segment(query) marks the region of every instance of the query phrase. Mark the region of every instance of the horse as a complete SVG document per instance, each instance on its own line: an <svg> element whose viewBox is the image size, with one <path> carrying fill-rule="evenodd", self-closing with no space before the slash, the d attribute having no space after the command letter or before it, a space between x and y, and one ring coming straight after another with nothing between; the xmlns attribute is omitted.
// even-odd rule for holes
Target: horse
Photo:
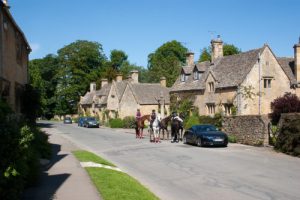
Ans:
<svg viewBox="0 0 300 200"><path fill-rule="evenodd" d="M136 138L141 138L139 139L143 138L143 130L145 126L145 122L146 120L150 121L150 115L146 115L142 116L138 121L137 119L136 126Z"/></svg>
<svg viewBox="0 0 300 200"><path fill-rule="evenodd" d="M171 122L171 128L172 142L171 140L172 144L174 142L179 142L177 141L182 140L183 136L183 125L181 121L180 123L180 121L176 119L172 119ZM184 115L181 113L180 112L179 117L182 119L184 119ZM180 129L180 133L179 131Z"/></svg>
<svg viewBox="0 0 300 200"><path fill-rule="evenodd" d="M152 130L154 138L154 142L156 143L160 142L160 137L159 133L160 125L161 118L160 115L156 115L156 117L153 122L152 125ZM151 135L150 138L151 140Z"/></svg>
<svg viewBox="0 0 300 200"><path fill-rule="evenodd" d="M163 140L165 140L165 130L167 133L167 139L169 139L169 136L168 125L171 120L171 116L169 116L165 117L165 118L161 120L160 125L159 134L159 136L162 130Z"/></svg>

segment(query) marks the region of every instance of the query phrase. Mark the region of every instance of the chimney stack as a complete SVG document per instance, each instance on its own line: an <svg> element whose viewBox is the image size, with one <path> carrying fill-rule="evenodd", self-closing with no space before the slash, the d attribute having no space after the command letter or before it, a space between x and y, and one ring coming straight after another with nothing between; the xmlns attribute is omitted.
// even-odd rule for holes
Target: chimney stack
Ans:
<svg viewBox="0 0 300 200"><path fill-rule="evenodd" d="M187 52L186 55L186 63L188 66L192 66L194 63L194 53L192 52Z"/></svg>
<svg viewBox="0 0 300 200"><path fill-rule="evenodd" d="M219 58L223 57L223 40L222 42L221 38L219 34L216 39L211 40L212 53L211 57L212 61L213 64L214 62L217 58Z"/></svg>
<svg viewBox="0 0 300 200"><path fill-rule="evenodd" d="M108 84L108 79L103 79L105 78L101 79L101 88L107 84Z"/></svg>
<svg viewBox="0 0 300 200"><path fill-rule="evenodd" d="M133 70L129 73L131 73L131 78L133 83L138 83L139 82L138 79L138 74L139 76L138 72L139 74L138 70Z"/></svg>
<svg viewBox="0 0 300 200"><path fill-rule="evenodd" d="M165 77L161 77L160 79L160 83L162 87L166 87L166 78Z"/></svg>
<svg viewBox="0 0 300 200"><path fill-rule="evenodd" d="M116 82L121 82L123 78L122 74L118 73L116 76Z"/></svg>
<svg viewBox="0 0 300 200"><path fill-rule="evenodd" d="M93 82L91 83L90 84L90 92L92 92L96 91L96 84L97 83Z"/></svg>
<svg viewBox="0 0 300 200"><path fill-rule="evenodd" d="M298 44L295 44L294 47L294 51L295 67L294 69L295 73L295 79L296 77L298 88L300 85L300 36L299 39Z"/></svg>

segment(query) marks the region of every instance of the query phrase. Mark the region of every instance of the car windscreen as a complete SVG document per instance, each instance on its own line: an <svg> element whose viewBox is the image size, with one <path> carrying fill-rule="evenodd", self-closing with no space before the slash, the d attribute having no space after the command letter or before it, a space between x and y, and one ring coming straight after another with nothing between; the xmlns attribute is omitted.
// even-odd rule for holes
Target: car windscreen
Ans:
<svg viewBox="0 0 300 200"><path fill-rule="evenodd" d="M196 131L203 132L217 131L216 127L208 125L203 125L205 126L197 126L195 127Z"/></svg>
<svg viewBox="0 0 300 200"><path fill-rule="evenodd" d="M88 121L96 121L96 119L92 117L87 118Z"/></svg>

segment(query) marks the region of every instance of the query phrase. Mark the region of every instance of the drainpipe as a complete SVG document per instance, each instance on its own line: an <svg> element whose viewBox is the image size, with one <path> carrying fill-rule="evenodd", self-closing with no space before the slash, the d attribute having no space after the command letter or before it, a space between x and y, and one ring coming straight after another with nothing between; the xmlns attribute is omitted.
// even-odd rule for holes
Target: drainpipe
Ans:
<svg viewBox="0 0 300 200"><path fill-rule="evenodd" d="M261 115L261 55L259 52L258 58L259 56L258 60L259 70L259 103L258 101L259 107L259 115Z"/></svg>

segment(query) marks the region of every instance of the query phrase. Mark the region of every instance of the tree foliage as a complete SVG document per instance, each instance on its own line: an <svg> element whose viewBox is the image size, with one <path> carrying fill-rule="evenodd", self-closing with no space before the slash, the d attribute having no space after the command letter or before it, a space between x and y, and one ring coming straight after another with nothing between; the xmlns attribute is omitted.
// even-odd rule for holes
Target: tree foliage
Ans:
<svg viewBox="0 0 300 200"><path fill-rule="evenodd" d="M159 82L159 81L162 76L166 77L168 87L172 86L173 84L176 80L180 71L182 63L184 63L186 58L186 56L187 48L183 46L180 42L174 40L169 42L168 42L159 47L155 52L148 55L148 68L149 72L148 77L149 77L149 81L154 82Z"/></svg>
<svg viewBox="0 0 300 200"><path fill-rule="evenodd" d="M85 41L83 40L78 40L58 50L58 56L59 64L58 71L56 76L57 82L56 94L55 94L57 102L60 102L56 106L55 112L58 114L70 113L69 114L77 112L77 105L79 101L79 97L85 94L89 86L90 82L94 81L101 76L101 70L106 60L105 56L102 49L102 45L96 42Z"/></svg>
<svg viewBox="0 0 300 200"><path fill-rule="evenodd" d="M239 48L232 44L226 44L226 42L223 46L223 55L226 56L233 55L241 53L241 50ZM201 53L199 57L199 62L208 61L212 60L211 59L211 54L212 52L211 47L206 47L201 50Z"/></svg>
<svg viewBox="0 0 300 200"><path fill-rule="evenodd" d="M58 60L56 56L50 54L41 59L35 59L30 61L29 64L29 73L30 77L31 85L34 89L39 91L40 95L40 110L39 115L49 118L53 117L54 113L55 103L54 95L56 90L57 82L55 78L56 74L57 74L58 64Z"/></svg>
<svg viewBox="0 0 300 200"><path fill-rule="evenodd" d="M271 108L272 112L271 114L272 122L273 124L277 124L279 121L280 117L282 113L287 113L300 112L300 99L294 94L290 93L286 93L284 96L276 98L272 103L271 101Z"/></svg>

